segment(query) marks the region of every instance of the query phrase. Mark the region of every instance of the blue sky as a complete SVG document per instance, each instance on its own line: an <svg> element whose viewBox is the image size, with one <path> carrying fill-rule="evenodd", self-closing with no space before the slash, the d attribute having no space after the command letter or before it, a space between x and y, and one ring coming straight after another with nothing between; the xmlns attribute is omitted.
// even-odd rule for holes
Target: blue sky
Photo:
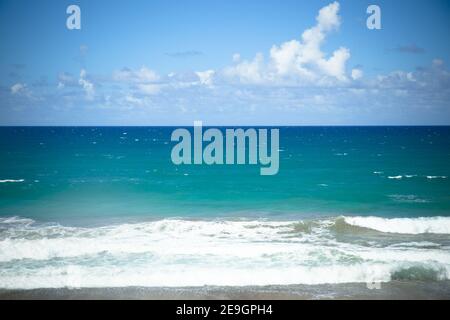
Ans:
<svg viewBox="0 0 450 320"><path fill-rule="evenodd" d="M450 77L447 65L450 59L450 1L295 1L249 0L99 1L50 1L0 0L0 125L181 125L200 119L207 125L323 125L450 124ZM366 9L371 3L381 7L382 30L369 30L366 26ZM66 7L73 3L81 7L81 30L67 30L66 25Z"/></svg>

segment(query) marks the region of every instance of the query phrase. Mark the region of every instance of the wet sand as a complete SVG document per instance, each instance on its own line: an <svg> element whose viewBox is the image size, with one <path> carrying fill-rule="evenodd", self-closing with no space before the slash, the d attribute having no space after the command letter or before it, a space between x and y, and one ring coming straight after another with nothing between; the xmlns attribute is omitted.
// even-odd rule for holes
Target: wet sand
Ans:
<svg viewBox="0 0 450 320"><path fill-rule="evenodd" d="M310 299L338 299L342 300L357 299L390 299L450 299L450 281L434 281L430 282L410 281L393 281L388 283L382 283L380 289L368 289L366 284L361 283L318 285L261 286L233 287L218 287L214 286L170 288L166 287L134 287L112 288L70 288L19 290L0 289L0 299L4 300L25 299L54 299L71 300L86 299L90 300L115 299L181 300L213 300L220 299L226 300L230 299L237 300L287 300Z"/></svg>

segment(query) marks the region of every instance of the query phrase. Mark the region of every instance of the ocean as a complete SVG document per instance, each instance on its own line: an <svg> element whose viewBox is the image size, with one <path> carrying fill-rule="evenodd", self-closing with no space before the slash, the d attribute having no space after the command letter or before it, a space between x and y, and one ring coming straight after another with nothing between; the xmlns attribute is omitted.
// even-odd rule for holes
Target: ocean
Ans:
<svg viewBox="0 0 450 320"><path fill-rule="evenodd" d="M450 146L450 127L280 127L279 172L272 176L260 176L260 165L173 165L170 156L174 143L170 141L173 127L0 127L0 289L143 287L310 285L377 283L386 284L397 281L418 281L422 283L445 283L445 294L450 294Z"/></svg>

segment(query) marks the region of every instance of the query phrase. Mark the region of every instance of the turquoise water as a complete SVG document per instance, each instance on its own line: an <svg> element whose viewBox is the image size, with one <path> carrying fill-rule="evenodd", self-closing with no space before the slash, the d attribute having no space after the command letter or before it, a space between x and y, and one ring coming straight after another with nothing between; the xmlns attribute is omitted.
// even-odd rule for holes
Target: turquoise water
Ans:
<svg viewBox="0 0 450 320"><path fill-rule="evenodd" d="M170 156L173 145L169 138L174 127L2 127L0 134L0 288L167 286L302 284L345 283L402 280L438 281L450 279L450 127L280 127L280 169L276 176L260 176L260 165L173 165Z"/></svg>
<svg viewBox="0 0 450 320"><path fill-rule="evenodd" d="M388 217L450 215L450 165L450 127L294 127L280 128L280 172L274 176L259 176L259 165L186 165L176 166L171 162L170 151L175 143L170 142L170 134L174 128L117 127L69 128L0 128L0 146L3 151L0 160L0 180L25 180L20 183L0 183L0 215L9 216L14 215L52 221L60 221L102 218L151 217L202 217L221 216L296 217L343 214L374 215Z"/></svg>

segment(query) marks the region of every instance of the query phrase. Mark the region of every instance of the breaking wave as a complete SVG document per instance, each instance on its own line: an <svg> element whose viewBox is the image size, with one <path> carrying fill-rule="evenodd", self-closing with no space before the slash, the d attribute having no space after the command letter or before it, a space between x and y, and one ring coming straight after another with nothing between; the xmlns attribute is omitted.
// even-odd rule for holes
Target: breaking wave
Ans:
<svg viewBox="0 0 450 320"><path fill-rule="evenodd" d="M56 224L41 224L29 219L13 217L0 219L0 288L24 288L159 286L248 285L304 284L344 283L401 280L444 280L450 277L450 251L447 243L440 237L434 237L433 233L450 233L450 218L441 217L429 218L386 219L374 217L344 217L299 221L243 220L194 220L168 219L85 228L63 226ZM400 234L411 234L411 238L403 238Z"/></svg>
<svg viewBox="0 0 450 320"><path fill-rule="evenodd" d="M450 217L430 217L408 218L392 218L390 219L378 217L345 217L345 222L349 224L388 233L411 234L421 234L425 233L444 234L450 234Z"/></svg>
<svg viewBox="0 0 450 320"><path fill-rule="evenodd" d="M2 179L4 180L0 180L0 183L20 183L26 181L23 179Z"/></svg>

